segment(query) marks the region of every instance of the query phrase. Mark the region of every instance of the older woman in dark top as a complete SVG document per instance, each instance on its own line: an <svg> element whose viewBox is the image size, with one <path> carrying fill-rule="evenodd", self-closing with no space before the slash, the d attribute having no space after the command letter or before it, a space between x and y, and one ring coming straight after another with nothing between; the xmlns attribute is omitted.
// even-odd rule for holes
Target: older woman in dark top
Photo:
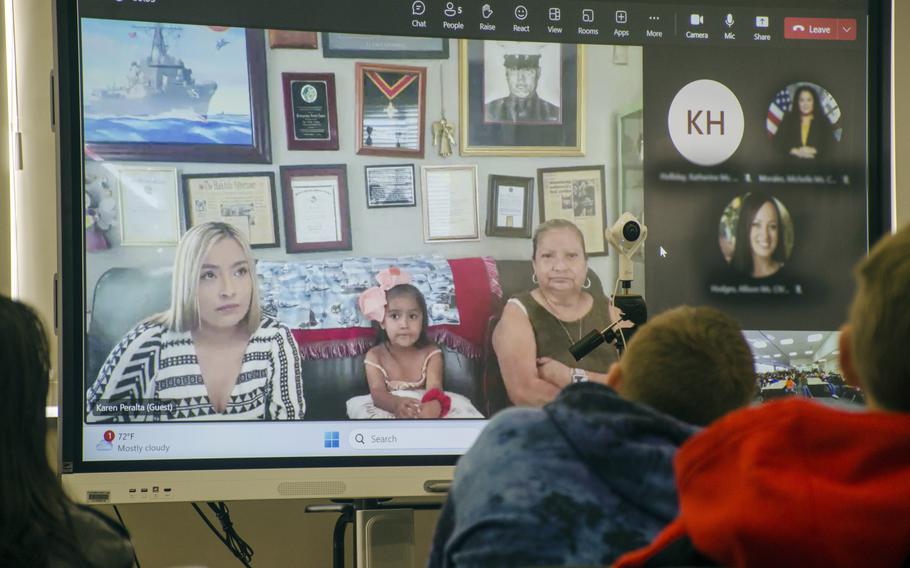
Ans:
<svg viewBox="0 0 910 568"><path fill-rule="evenodd" d="M568 220L556 219L542 224L536 230L533 239L533 280L539 287L510 299L493 334L493 343L508 396L514 404L540 406L554 399L561 388L571 383L589 381L604 382L610 365L619 358L613 345L602 344L578 363L567 349L592 329L604 329L615 317L609 299L601 295L592 295L586 290L590 285L583 235L575 225Z"/></svg>

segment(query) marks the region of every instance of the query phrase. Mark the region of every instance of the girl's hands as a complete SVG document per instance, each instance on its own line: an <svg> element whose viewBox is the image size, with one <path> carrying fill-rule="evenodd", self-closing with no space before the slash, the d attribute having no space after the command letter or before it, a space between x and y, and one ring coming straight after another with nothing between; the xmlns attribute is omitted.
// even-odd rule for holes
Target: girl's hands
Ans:
<svg viewBox="0 0 910 568"><path fill-rule="evenodd" d="M404 397L396 397L395 408L394 415L398 418L404 418L411 419L420 417L421 406L421 402L415 399Z"/></svg>
<svg viewBox="0 0 910 568"><path fill-rule="evenodd" d="M431 419L440 417L442 411L442 407L439 401L435 400L431 400L420 404L419 414L419 418L424 418Z"/></svg>

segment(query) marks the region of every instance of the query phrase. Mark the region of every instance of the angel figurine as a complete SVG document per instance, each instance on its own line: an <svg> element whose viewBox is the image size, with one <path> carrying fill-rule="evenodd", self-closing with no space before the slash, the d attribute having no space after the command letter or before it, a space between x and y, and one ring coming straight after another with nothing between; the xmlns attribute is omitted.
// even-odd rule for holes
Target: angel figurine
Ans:
<svg viewBox="0 0 910 568"><path fill-rule="evenodd" d="M452 155L452 147L456 145L454 133L454 126L443 116L440 120L432 123L433 145L439 147L439 155L444 158Z"/></svg>

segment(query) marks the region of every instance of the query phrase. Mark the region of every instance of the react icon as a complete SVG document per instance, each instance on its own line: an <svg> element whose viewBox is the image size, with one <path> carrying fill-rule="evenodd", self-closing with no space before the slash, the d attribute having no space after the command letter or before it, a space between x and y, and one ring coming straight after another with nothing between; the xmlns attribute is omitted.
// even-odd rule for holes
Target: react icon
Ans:
<svg viewBox="0 0 910 568"><path fill-rule="evenodd" d="M722 83L707 78L688 83L678 92L671 103L668 115L668 128L672 142L681 155L689 161L702 166L713 166L724 162L739 148L744 132L744 117L741 105L733 92Z"/></svg>

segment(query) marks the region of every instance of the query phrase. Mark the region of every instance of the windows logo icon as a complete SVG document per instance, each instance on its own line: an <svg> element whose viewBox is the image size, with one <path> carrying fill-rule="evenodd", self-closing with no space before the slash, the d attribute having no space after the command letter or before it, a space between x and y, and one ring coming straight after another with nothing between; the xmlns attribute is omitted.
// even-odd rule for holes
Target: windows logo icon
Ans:
<svg viewBox="0 0 910 568"><path fill-rule="evenodd" d="M340 433L337 431L328 431L324 433L324 448L340 448Z"/></svg>

